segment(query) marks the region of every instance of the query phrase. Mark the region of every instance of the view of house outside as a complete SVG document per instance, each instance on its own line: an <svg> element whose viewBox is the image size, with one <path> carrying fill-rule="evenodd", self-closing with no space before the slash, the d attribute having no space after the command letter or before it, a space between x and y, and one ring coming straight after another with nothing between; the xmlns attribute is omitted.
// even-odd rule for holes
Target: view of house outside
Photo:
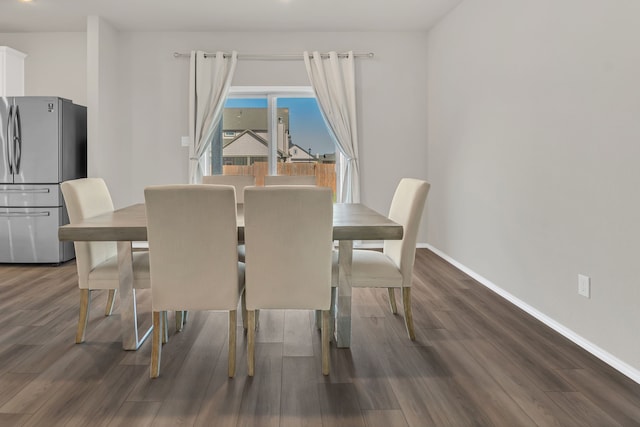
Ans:
<svg viewBox="0 0 640 427"><path fill-rule="evenodd" d="M336 192L336 147L323 119L315 98L277 98L276 123L277 147L274 161L278 175L315 175L317 185L329 187ZM256 177L256 185L263 185L265 175L269 174L268 159L271 152L269 145L268 131L269 121L266 98L229 98L226 102L223 114L222 143L222 172L226 175L252 175Z"/></svg>

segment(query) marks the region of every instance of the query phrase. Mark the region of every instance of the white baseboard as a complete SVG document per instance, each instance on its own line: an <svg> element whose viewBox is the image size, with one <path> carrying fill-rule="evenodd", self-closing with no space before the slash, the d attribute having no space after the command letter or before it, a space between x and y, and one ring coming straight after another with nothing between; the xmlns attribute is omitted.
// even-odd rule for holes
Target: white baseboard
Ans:
<svg viewBox="0 0 640 427"><path fill-rule="evenodd" d="M470 269L429 244L418 244L418 248L427 248L457 268L470 276L483 285L540 321L587 351L634 381L640 385L640 371L619 359L548 316L534 308Z"/></svg>

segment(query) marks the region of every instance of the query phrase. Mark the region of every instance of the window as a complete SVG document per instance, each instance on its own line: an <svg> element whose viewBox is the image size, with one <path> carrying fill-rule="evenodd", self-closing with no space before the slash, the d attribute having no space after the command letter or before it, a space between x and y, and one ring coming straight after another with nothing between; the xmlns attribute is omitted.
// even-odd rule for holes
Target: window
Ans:
<svg viewBox="0 0 640 427"><path fill-rule="evenodd" d="M213 143L211 153L212 173L251 175L255 176L257 185L263 185L265 174L291 175L315 175L318 185L330 187L336 192L336 145L323 119L311 87L232 87L226 101L223 113L220 144Z"/></svg>

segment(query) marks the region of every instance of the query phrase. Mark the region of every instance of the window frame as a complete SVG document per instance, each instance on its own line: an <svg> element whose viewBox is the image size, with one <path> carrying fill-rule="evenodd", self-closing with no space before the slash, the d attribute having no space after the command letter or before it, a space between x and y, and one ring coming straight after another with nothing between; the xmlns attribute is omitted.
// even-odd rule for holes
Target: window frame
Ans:
<svg viewBox="0 0 640 427"><path fill-rule="evenodd" d="M267 100L267 106L268 126L267 138L269 145L268 168L270 174L275 175L277 172L277 131L277 102L278 98L310 98L317 99L311 86L231 86L227 95L227 99L230 98L261 98Z"/></svg>
<svg viewBox="0 0 640 427"><path fill-rule="evenodd" d="M231 86L226 98L241 99L241 98L266 99L268 120L267 140L269 145L268 168L269 174L273 175L277 174L277 148L278 144L277 137L277 98L314 98L319 105L318 100L312 87L310 86ZM339 199L341 191L341 187L340 183L342 179L340 175L341 171L342 156L339 146L335 140L335 167L336 181L335 196ZM212 155L212 144L210 144L205 159L206 170L211 174L213 162ZM220 129L220 138L222 138L222 129Z"/></svg>

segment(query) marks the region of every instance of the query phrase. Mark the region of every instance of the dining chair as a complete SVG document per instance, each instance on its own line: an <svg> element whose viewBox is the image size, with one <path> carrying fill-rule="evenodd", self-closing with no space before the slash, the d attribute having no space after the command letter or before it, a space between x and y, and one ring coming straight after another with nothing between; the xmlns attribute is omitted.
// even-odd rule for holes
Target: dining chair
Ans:
<svg viewBox="0 0 640 427"><path fill-rule="evenodd" d="M76 343L81 343L85 341L85 335L89 314L91 295L91 290L109 290L108 300L105 312L106 317L112 313L116 292L119 287L119 278L116 242L74 242L80 299L79 319L76 335ZM61 189L71 224L99 215L113 212L114 208L110 194L104 180L100 178L84 178L61 183ZM132 252L133 262L133 288L150 288L149 262L148 252L143 251Z"/></svg>
<svg viewBox="0 0 640 427"><path fill-rule="evenodd" d="M332 192L329 188L305 186L274 186L270 187L253 187L245 189L245 212L246 278L246 299L248 318L248 374L253 377L255 362L255 311L261 309L297 309L322 310L322 371L324 375L329 375L329 311L331 299L332 241L332 228L333 217Z"/></svg>
<svg viewBox="0 0 640 427"><path fill-rule="evenodd" d="M316 179L315 175L297 175L293 176L287 175L266 175L264 178L264 186L283 185L316 185Z"/></svg>
<svg viewBox="0 0 640 427"><path fill-rule="evenodd" d="M379 287L388 288L389 301L392 312L397 315L397 307L395 297L395 288L401 288L407 333L411 340L415 340L415 336L411 304L411 282L415 257L417 235L430 184L424 181L410 178L403 178L399 183L392 200L388 217L397 223L403 226L403 240L385 240L382 252L371 250L353 250L351 272L351 287ZM338 260L334 259L334 266Z"/></svg>
<svg viewBox="0 0 640 427"><path fill-rule="evenodd" d="M150 262L153 327L150 373L151 378L159 377L162 343L166 323L162 319L167 310L225 310L229 312L228 324L229 328L228 375L233 378L235 371L237 306L244 290L244 264L238 262L237 249L237 234L235 190L233 186L194 184L190 185L172 185L147 187L144 192L145 196Z"/></svg>
<svg viewBox="0 0 640 427"><path fill-rule="evenodd" d="M233 185L235 187L236 195L236 200L238 204L244 204L244 187L255 186L256 182L255 176L249 175L210 175L208 176L203 176L203 184ZM238 244L238 258L240 262L245 262L245 248L244 244Z"/></svg>
<svg viewBox="0 0 640 427"><path fill-rule="evenodd" d="M235 187L236 197L236 201L239 205L244 203L244 188L250 186L255 186L256 182L255 176L249 175L209 175L207 176L203 176L202 184L231 185Z"/></svg>

